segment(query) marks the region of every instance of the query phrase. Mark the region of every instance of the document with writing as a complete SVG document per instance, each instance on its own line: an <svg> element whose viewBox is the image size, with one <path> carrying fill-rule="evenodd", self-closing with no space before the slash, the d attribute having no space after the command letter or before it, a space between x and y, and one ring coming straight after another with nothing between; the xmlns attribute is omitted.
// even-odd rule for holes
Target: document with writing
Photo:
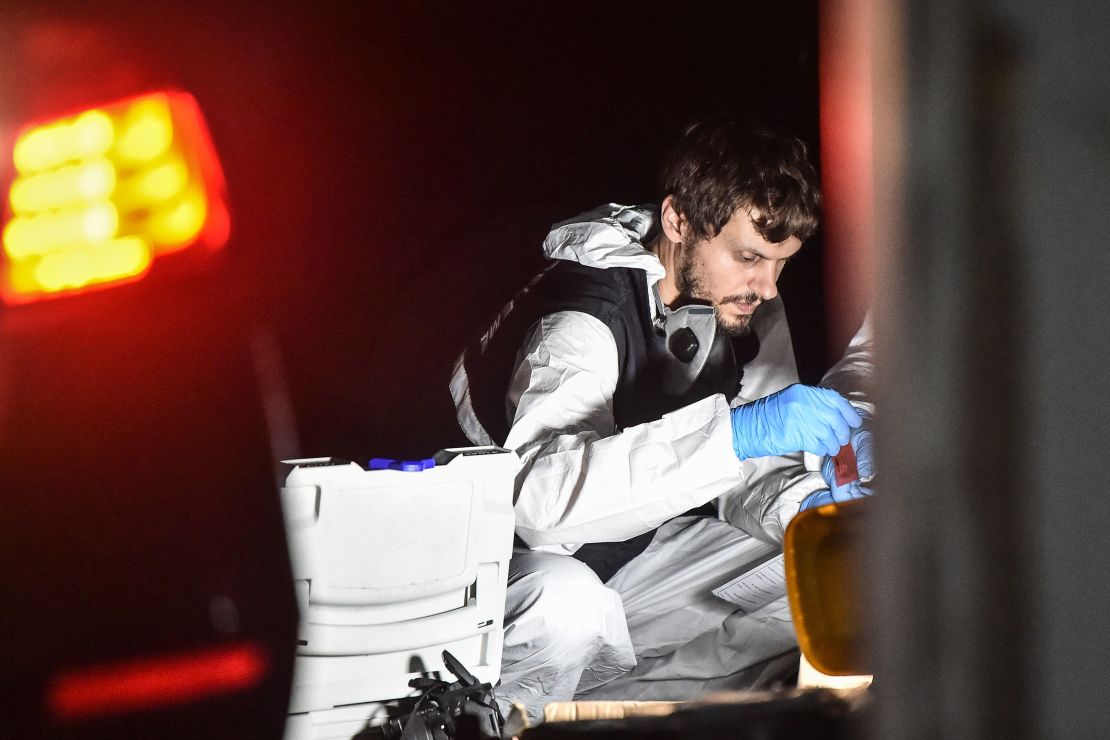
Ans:
<svg viewBox="0 0 1110 740"><path fill-rule="evenodd" d="M747 612L755 611L786 595L784 560L783 553L769 555L761 562L738 577L711 591L715 596L740 606Z"/></svg>

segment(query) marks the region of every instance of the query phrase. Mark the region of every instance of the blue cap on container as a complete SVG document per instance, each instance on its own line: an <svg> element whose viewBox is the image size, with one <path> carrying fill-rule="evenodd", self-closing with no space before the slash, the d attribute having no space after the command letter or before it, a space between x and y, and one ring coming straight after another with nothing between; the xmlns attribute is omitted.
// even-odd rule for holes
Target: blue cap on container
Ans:
<svg viewBox="0 0 1110 740"><path fill-rule="evenodd" d="M368 465L368 470L393 470L407 472L419 472L435 467L435 462L434 458L426 458L418 460L400 460L389 458L370 458Z"/></svg>
<svg viewBox="0 0 1110 740"><path fill-rule="evenodd" d="M386 458L370 458L368 465L369 470L380 470L389 469L396 463L396 459Z"/></svg>

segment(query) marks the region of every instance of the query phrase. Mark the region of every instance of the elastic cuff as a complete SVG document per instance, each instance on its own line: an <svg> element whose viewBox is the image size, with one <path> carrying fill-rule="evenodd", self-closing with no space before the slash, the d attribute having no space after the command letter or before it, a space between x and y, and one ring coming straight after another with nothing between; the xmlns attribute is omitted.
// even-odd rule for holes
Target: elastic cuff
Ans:
<svg viewBox="0 0 1110 740"><path fill-rule="evenodd" d="M829 489L824 489L815 492L806 497L801 503L799 507L799 512L828 504L835 503L832 493Z"/></svg>

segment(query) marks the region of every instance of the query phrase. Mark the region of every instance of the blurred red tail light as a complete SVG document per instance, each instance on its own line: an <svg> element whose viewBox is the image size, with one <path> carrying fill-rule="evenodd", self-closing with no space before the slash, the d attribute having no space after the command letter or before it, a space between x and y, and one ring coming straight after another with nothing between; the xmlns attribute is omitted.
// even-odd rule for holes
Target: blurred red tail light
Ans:
<svg viewBox="0 0 1110 740"><path fill-rule="evenodd" d="M268 667L265 652L261 646L251 643L242 643L215 648L207 648L188 653L145 658L126 663L75 670L59 676L51 686L47 698L48 708L54 719L63 721L132 712L195 701L212 696L246 690L255 687L266 675Z"/></svg>
<svg viewBox="0 0 1110 740"><path fill-rule="evenodd" d="M143 277L156 257L198 244L214 250L227 242L229 227L222 170L195 98L185 92L163 91L141 95L25 127L16 137L12 152L15 171L7 196L7 215L2 237L4 262L0 271L0 295L8 303L22 303L130 281Z"/></svg>

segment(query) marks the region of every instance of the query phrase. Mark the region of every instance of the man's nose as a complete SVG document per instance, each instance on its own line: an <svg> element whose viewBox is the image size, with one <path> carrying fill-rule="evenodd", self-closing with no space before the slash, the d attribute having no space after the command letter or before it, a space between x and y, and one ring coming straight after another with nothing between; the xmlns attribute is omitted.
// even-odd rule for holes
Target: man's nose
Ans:
<svg viewBox="0 0 1110 740"><path fill-rule="evenodd" d="M778 293L777 286L777 280L779 272L778 268L778 263L774 260L762 260L756 269L756 273L753 277L752 288L760 297L764 301L769 301L776 297Z"/></svg>

